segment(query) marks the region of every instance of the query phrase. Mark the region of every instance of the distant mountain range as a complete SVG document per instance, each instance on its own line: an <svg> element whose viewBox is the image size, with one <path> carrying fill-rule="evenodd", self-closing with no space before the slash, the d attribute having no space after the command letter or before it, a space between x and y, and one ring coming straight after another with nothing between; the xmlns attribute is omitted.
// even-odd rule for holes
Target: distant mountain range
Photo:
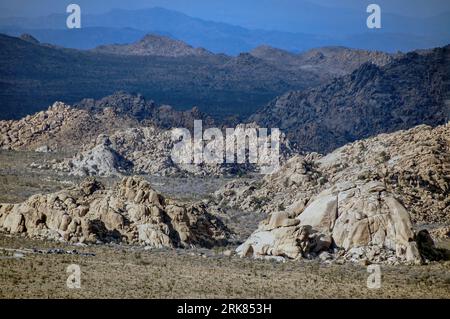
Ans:
<svg viewBox="0 0 450 319"><path fill-rule="evenodd" d="M242 52L247 52L261 45L267 45L294 52L298 52L318 47L336 45L371 50L380 50L389 52L404 51L441 46L447 44L450 38L450 14L446 13L430 19L416 19L394 16L387 14L383 15L383 28L375 31L367 29L365 24L366 12L357 13L312 6L305 10L293 11L291 16L285 18L285 23L295 27L296 32L274 31L283 28L283 24L273 25L271 30L249 29L230 24L208 21L191 17L182 13L162 8L155 8L136 10L122 10L116 9L104 14L91 15L87 14L82 16L82 29L66 29L66 14L53 14L49 16L36 18L0 18L0 32L15 36L25 33L29 33L41 41L65 47L81 49L91 49L98 46L114 43L121 44L133 43L148 33L164 35L186 42L195 47L202 47L212 52L236 55Z"/></svg>
<svg viewBox="0 0 450 319"><path fill-rule="evenodd" d="M337 76L349 73L362 64L369 61L381 65L389 62L394 56L379 52L371 52L334 47L313 50L302 54L294 54L273 48L261 47L250 53L243 53L235 57L222 54L214 54L200 48L195 48L176 40L156 35L149 35L134 44L122 46L113 45L100 47L87 51L63 48L48 44L42 44L30 35L24 35L21 39L0 34L0 117L4 119L18 118L43 109L58 100L72 104L86 98L101 98L120 90L139 93L162 104L168 104L180 110L185 110L197 105L201 111L223 120L227 116L246 117L278 95L290 90L302 90L325 82ZM278 60L273 56L278 54L287 58Z"/></svg>
<svg viewBox="0 0 450 319"><path fill-rule="evenodd" d="M419 53L413 52L400 56L384 66L378 66L373 63L365 63L350 74L333 80L326 84L306 90L288 92L277 98L250 117L249 121L255 121L263 127L277 127L287 134L288 138L301 150L327 153L347 143L374 135L410 128L420 124L427 124L433 126L447 123L450 119L450 44L449 46Z"/></svg>
<svg viewBox="0 0 450 319"><path fill-rule="evenodd" d="M162 56L171 57L210 55L213 54L204 49L200 48L194 48L184 42L152 34L148 34L136 43L128 44L123 44L103 45L93 49L93 51L99 53L123 55L148 56Z"/></svg>

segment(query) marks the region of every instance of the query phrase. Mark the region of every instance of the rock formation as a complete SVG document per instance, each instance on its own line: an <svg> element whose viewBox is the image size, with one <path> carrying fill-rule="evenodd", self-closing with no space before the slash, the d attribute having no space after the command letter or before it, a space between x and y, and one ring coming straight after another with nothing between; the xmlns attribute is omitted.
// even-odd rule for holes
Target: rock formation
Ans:
<svg viewBox="0 0 450 319"><path fill-rule="evenodd" d="M208 213L202 204L182 204L163 197L154 190L147 181L141 178L129 177L121 180L112 189L106 190L103 185L93 179L88 179L75 188L45 195L34 195L24 202L19 204L0 204L0 226L6 231L13 234L25 234L31 237L36 237L74 242L90 243L103 242L120 242L130 244L139 244L155 247L189 247L193 246L208 247L225 244L230 237L230 233L220 220Z"/></svg>
<svg viewBox="0 0 450 319"><path fill-rule="evenodd" d="M413 52L404 55L383 66L379 66L371 62L362 65L352 73L311 89L288 92L272 101L248 120L257 122L261 127L279 127L300 151L327 153L350 142L381 134L409 128L422 124L434 126L445 124L450 118L448 72L450 65L450 45L421 54Z"/></svg>
<svg viewBox="0 0 450 319"><path fill-rule="evenodd" d="M316 256L332 249L342 249L345 257L352 259L354 254L359 254L355 259L367 259L371 262L400 261L419 263L421 258L415 239L415 235L409 215L405 208L391 193L387 192L383 182L370 182L357 184L349 183L339 184L318 194L302 211L278 212L273 213L268 220L265 220L246 242L236 250L243 256L279 256L292 258Z"/></svg>
<svg viewBox="0 0 450 319"><path fill-rule="evenodd" d="M34 150L41 147L46 147L50 150L63 151L78 151L85 145L94 142L100 134L113 134L117 131L140 126L154 126L164 130L174 127L181 127L191 129L195 120L202 120L204 127L213 126L213 120L195 108L184 111L178 111L167 105L159 106L152 101L148 101L140 95L134 95L120 91L99 100L89 99L84 99L73 106L60 102L56 102L46 110L25 117L19 120L0 121L0 149L27 150Z"/></svg>
<svg viewBox="0 0 450 319"><path fill-rule="evenodd" d="M423 243L447 233L450 219L450 125L445 125L434 128L422 125L406 131L384 134L344 146L325 156L314 153L291 158L277 173L265 176L263 180L235 180L216 192L216 202L220 207L227 206L254 212L262 211L271 214L237 251L243 256L282 258L298 258L302 257L339 258L372 262L421 262L422 256L438 256L433 247ZM431 224L445 226L434 230L430 236L421 235L419 230ZM433 253L423 253L426 246Z"/></svg>
<svg viewBox="0 0 450 319"><path fill-rule="evenodd" d="M105 176L116 175L120 172L127 174L133 173L140 174L151 174L163 176L180 176L184 175L205 176L218 176L243 174L253 172L259 173L262 165L246 163L226 163L224 158L222 163L212 164L208 163L192 164L175 163L172 159L172 151L174 147L171 130L166 130L153 126L148 126L119 130L110 135L100 135L95 142L86 144L83 151L79 152L74 157L52 165L53 169L67 172L72 175L85 176ZM280 136L280 163L283 163L294 153L285 137ZM240 127L255 127L254 123ZM223 144L217 146L223 148Z"/></svg>
<svg viewBox="0 0 450 319"><path fill-rule="evenodd" d="M47 147L51 150L59 150L70 151L79 150L82 145L94 139L100 134L111 133L120 128L134 126L138 125L138 121L128 116L120 116L109 108L105 108L100 112L94 113L84 110L74 108L61 102L55 102L48 110L39 112L33 115L29 115L19 120L0 121L0 149L27 150L34 150L40 147Z"/></svg>
<svg viewBox="0 0 450 319"><path fill-rule="evenodd" d="M131 171L133 164L124 158L111 147L111 143L106 135L100 135L98 139L99 141L97 145L91 149L77 154L65 164L67 165L67 169L71 175L80 176L109 176L125 174ZM62 165L55 164L55 168L60 168Z"/></svg>
<svg viewBox="0 0 450 319"><path fill-rule="evenodd" d="M263 211L268 213L280 210L300 208L312 197L326 189L343 182L361 182L380 181L384 183L388 191L401 200L409 213L414 224L422 224L437 223L450 224L450 125L446 124L435 128L423 125L407 130L378 136L346 145L325 156L315 153L295 156L287 161L277 173L265 176L262 180L234 180L215 193L218 205L233 207L248 211Z"/></svg>

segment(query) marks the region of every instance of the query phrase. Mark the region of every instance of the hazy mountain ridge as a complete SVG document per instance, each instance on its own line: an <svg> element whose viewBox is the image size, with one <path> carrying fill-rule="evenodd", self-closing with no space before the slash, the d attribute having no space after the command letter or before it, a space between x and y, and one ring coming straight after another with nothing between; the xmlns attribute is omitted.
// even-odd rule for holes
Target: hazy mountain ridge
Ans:
<svg viewBox="0 0 450 319"><path fill-rule="evenodd" d="M250 54L261 59L286 70L305 71L313 72L319 77L326 75L324 78L336 76L341 76L349 73L355 70L363 63L370 62L379 66L383 66L391 62L396 58L400 57L402 53L393 54L377 51L371 51L351 49L344 47L323 47L312 49L302 53L297 54L269 46L264 45L256 48L250 52Z"/></svg>
<svg viewBox="0 0 450 319"><path fill-rule="evenodd" d="M322 59L308 60L308 68L302 68L301 63L288 68L282 63L274 63L247 53L234 57L221 54L211 54L172 56L154 56L103 54L90 51L82 51L57 47L41 43L35 43L0 34L0 42L3 49L0 53L0 66L3 71L0 75L1 98L0 107L2 118L19 118L43 109L54 102L60 100L72 104L84 98L101 98L119 90L130 92L138 92L146 96L150 96L162 104L168 104L177 109L187 109L197 105L201 111L222 119L229 115L248 116L273 98L290 90L300 90L320 84L340 74L347 72L359 64L354 62L354 55L343 56L339 59L342 69L338 66L331 71L326 68L319 68ZM363 51L355 51L355 55L362 55L361 63L372 58ZM167 52L167 48L161 45L160 50ZM174 43L167 39L163 42ZM184 49L188 45L180 44ZM329 60L334 59L331 53Z"/></svg>
<svg viewBox="0 0 450 319"><path fill-rule="evenodd" d="M449 94L449 86L450 46L433 50L427 54L409 53L381 67L371 63L365 63L349 75L335 79L328 83L308 90L288 92L274 100L249 119L263 126L280 128L301 150L325 153L349 142L381 133L410 128L418 124L439 125L445 123L450 117Z"/></svg>
<svg viewBox="0 0 450 319"><path fill-rule="evenodd" d="M311 7L312 12L307 13L300 9L307 4L301 3L293 15L289 14L284 20L291 27L298 26L290 32L275 30L282 30L281 26L274 25L270 29L268 20L265 24L266 31L260 28L250 29L231 24L209 21L195 18L179 12L158 7L138 10L127 10L115 9L103 14L83 16L83 28L76 30L66 30L66 14L53 14L46 17L34 18L0 18L0 31L13 35L24 33L30 33L45 42L73 48L91 49L97 46L113 43L131 43L149 32L168 35L197 47L203 47L210 51L217 53L222 52L235 55L252 49L263 44L298 52L321 46L340 45L364 49L371 49L395 52L399 50L408 51L419 48L441 46L448 41L449 34L441 30L448 30L448 12L436 17L425 19L415 19L386 14L383 16L384 28L375 32L369 32L365 24L366 15L365 10L350 13L346 10L329 9L318 6ZM334 19L320 19L324 14L318 12L328 12ZM304 30L316 30L307 35Z"/></svg>
<svg viewBox="0 0 450 319"><path fill-rule="evenodd" d="M197 56L210 55L213 54L204 49L200 48L194 48L181 41L175 40L165 37L152 34L148 34L138 42L131 44L104 45L93 49L94 52L111 54L126 55L151 56L160 56L173 57L188 56L192 55Z"/></svg>

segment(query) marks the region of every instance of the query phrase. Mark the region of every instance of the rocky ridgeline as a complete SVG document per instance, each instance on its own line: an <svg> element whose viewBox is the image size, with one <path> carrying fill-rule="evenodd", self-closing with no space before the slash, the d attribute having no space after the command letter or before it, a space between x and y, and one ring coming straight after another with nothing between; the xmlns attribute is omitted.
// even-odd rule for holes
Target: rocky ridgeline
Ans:
<svg viewBox="0 0 450 319"><path fill-rule="evenodd" d="M92 50L94 52L99 53L121 55L153 56L173 57L192 56L207 56L212 55L212 53L202 48L195 48L181 41L169 38L164 36L153 34L149 34L135 43L129 44L102 45Z"/></svg>
<svg viewBox="0 0 450 319"><path fill-rule="evenodd" d="M377 135L411 128L421 124L436 126L446 124L450 119L448 73L450 65L450 45L421 54L414 52L403 55L382 66L377 65L371 61L363 64L351 73L310 89L285 93L274 100L250 117L249 121L254 121L262 127L279 127L299 150L310 152L328 153L348 143Z"/></svg>
<svg viewBox="0 0 450 319"><path fill-rule="evenodd" d="M263 60L282 68L293 71L299 72L304 71L313 72L317 78L324 80L330 79L333 77L342 76L352 72L363 64L369 62L379 66L383 66L391 62L396 58L402 57L398 54L394 55L378 51L371 51L352 49L341 47L325 47L313 49L298 54L279 49L265 45L262 45L252 50L250 54Z"/></svg>
<svg viewBox="0 0 450 319"><path fill-rule="evenodd" d="M444 225L442 231L434 230L433 234L448 234L450 220L450 127L448 124L434 128L424 125L405 131L381 135L362 141L358 141L340 148L324 157L314 153L290 159L278 172L258 181L233 181L215 193L217 205L227 206L249 211L263 211L269 213L269 217L238 251L243 256L272 256L295 258L302 256L318 255L325 250L321 258L366 259L370 261L406 261L417 262L421 260L420 248L423 243L415 242L417 238L426 238L425 242L429 242L428 233L416 233L412 227L431 224Z"/></svg>
<svg viewBox="0 0 450 319"><path fill-rule="evenodd" d="M0 121L0 149L25 150L45 149L52 150L60 150L71 151L80 149L84 142L89 141L102 133L106 133L113 132L121 127L133 126L137 125L137 121L128 117L118 116L112 109L108 108L103 109L102 112L93 113L85 110L74 108L61 102L55 102L48 110L39 112L33 115L29 115L18 121Z"/></svg>
<svg viewBox="0 0 450 319"><path fill-rule="evenodd" d="M153 126L131 128L117 131L111 135L99 135L96 141L85 146L83 151L81 151L74 156L59 163L44 166L78 176L109 176L127 174L150 174L164 176L218 176L242 174L253 172L259 172L259 166L255 164L209 164L205 163L199 164L183 164L174 162L171 155L174 145L170 130L161 129ZM289 141L282 136L280 143L281 154L280 159L282 163L294 153L289 145ZM245 127L254 125L249 123Z"/></svg>
<svg viewBox="0 0 450 319"><path fill-rule="evenodd" d="M163 197L154 190L146 180L140 178L130 177L124 179L111 189L104 189L103 185L93 179L88 179L75 188L45 195L34 195L24 202L19 204L0 204L0 226L6 231L13 234L24 234L31 237L60 240L75 243L120 242L130 244L139 244L155 247L209 247L226 244L230 237L230 233L221 221L209 214L201 204L182 204Z"/></svg>
<svg viewBox="0 0 450 319"><path fill-rule="evenodd" d="M158 106L152 100L146 101L142 95L133 95L120 91L98 100L90 99L84 99L72 107L61 102L56 102L46 110L25 117L20 120L0 121L0 149L27 150L79 151L87 144L92 144L100 134L113 134L119 130L147 125L165 129L176 127L186 127L190 130L195 120L202 120L205 127L212 125L212 120L194 107L190 110L178 111L167 105Z"/></svg>

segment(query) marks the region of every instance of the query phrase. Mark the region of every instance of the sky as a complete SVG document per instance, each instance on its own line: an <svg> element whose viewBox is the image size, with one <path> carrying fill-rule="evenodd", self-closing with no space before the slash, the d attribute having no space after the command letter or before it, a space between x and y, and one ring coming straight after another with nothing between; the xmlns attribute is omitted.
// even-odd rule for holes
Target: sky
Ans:
<svg viewBox="0 0 450 319"><path fill-rule="evenodd" d="M232 13L242 11L250 16L252 10L258 10L262 3L269 3L274 6L283 7L287 9L295 7L299 3L306 2L302 0L192 0L82 0L0 0L0 16L35 16L64 11L65 7L71 3L76 3L82 6L86 13L99 13L106 12L113 8L124 8L135 9L158 6L176 10L195 16L204 18L217 15L222 11L225 16L227 12ZM359 9L371 3L379 4L387 12L408 16L417 17L426 17L435 15L445 11L450 11L450 1L446 0L308 0L308 2L323 6L332 7Z"/></svg>
<svg viewBox="0 0 450 319"><path fill-rule="evenodd" d="M339 8L341 14L349 16L360 15L366 17L365 11L368 4L375 3L380 5L383 13L389 13L417 18L423 18L437 15L444 12L450 12L450 0L0 0L0 17L10 17L45 16L52 13L65 13L67 5L71 3L79 4L82 9L82 14L95 14L107 12L114 8L127 9L138 9L158 6L182 12L191 16L213 21L237 25L252 29L266 29L293 32L303 32L303 29L299 30L295 12L302 12L304 17L309 18L308 12L314 12L314 15L323 11L322 18L333 19L333 11L329 8ZM318 6L325 10L315 10L311 8Z"/></svg>

